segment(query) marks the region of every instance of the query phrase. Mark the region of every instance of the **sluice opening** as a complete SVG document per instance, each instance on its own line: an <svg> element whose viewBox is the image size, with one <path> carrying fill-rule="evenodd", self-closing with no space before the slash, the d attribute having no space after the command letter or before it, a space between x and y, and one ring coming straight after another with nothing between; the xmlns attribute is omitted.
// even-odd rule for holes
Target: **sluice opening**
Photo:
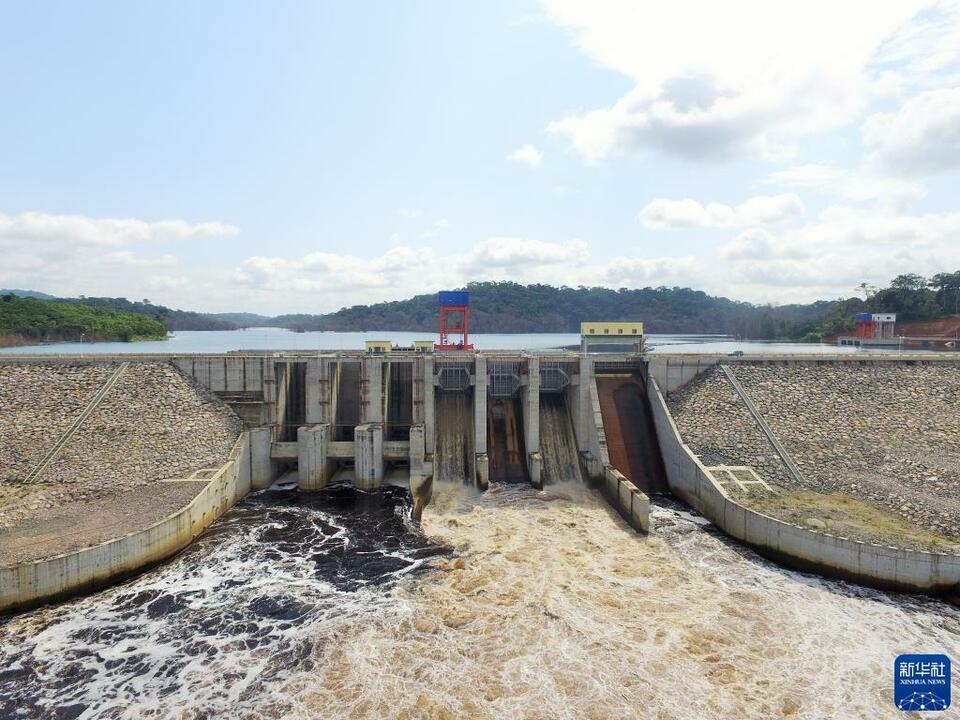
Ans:
<svg viewBox="0 0 960 720"><path fill-rule="evenodd" d="M596 378L608 453L613 466L645 493L659 493L668 492L664 468L646 390L645 380L639 372L598 372Z"/></svg>
<svg viewBox="0 0 960 720"><path fill-rule="evenodd" d="M352 442L354 438L354 431L360 420L360 395L361 363L356 361L337 362L333 373L333 379L335 386L334 395L336 399L334 417L333 440L341 442Z"/></svg>
<svg viewBox="0 0 960 720"><path fill-rule="evenodd" d="M540 394L540 440L543 463L541 472L544 483L554 483L575 481L583 481L577 445L573 430L573 426L564 393L553 392Z"/></svg>
<svg viewBox="0 0 960 720"><path fill-rule="evenodd" d="M408 362L390 362L384 364L384 386L386 390L385 404L386 408L384 415L386 422L384 440L389 441L409 441L413 415L413 364Z"/></svg>
<svg viewBox="0 0 960 720"><path fill-rule="evenodd" d="M505 398L489 397L487 418L488 428L488 464L490 482L529 482L529 475L526 468L524 440L520 397L516 396Z"/></svg>
<svg viewBox="0 0 960 720"><path fill-rule="evenodd" d="M436 421L435 477L439 482L456 482L473 485L476 481L475 466L474 396L472 388L451 390L438 389L435 403Z"/></svg>
<svg viewBox="0 0 960 720"><path fill-rule="evenodd" d="M277 383L277 414L280 424L278 441L285 442L292 442L297 440L298 428L306 422L306 362L281 362L275 364L275 375Z"/></svg>

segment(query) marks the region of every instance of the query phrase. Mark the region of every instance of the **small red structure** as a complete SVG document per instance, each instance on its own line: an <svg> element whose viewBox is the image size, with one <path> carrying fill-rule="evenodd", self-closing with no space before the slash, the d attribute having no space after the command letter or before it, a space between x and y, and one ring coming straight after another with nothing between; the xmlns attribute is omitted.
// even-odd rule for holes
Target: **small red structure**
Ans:
<svg viewBox="0 0 960 720"><path fill-rule="evenodd" d="M856 316L856 328L855 337L862 339L871 339L874 337L875 329L871 313L858 313Z"/></svg>
<svg viewBox="0 0 960 720"><path fill-rule="evenodd" d="M439 296L439 343L434 345L435 350L473 350L473 345L469 343L468 335L469 313L469 291L440 291ZM459 335L459 341L454 341Z"/></svg>
<svg viewBox="0 0 960 720"><path fill-rule="evenodd" d="M855 337L864 340L878 340L893 339L895 335L896 314L890 313L864 313L856 314L856 332Z"/></svg>

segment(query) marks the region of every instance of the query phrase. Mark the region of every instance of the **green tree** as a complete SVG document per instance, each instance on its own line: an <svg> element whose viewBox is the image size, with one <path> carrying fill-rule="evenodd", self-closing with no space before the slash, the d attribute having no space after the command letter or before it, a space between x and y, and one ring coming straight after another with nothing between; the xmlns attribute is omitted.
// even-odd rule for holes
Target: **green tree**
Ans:
<svg viewBox="0 0 960 720"><path fill-rule="evenodd" d="M877 290L876 286L875 286L865 281L861 283L855 288L855 292L862 293L865 300L869 300L872 296L876 294Z"/></svg>
<svg viewBox="0 0 960 720"><path fill-rule="evenodd" d="M960 270L950 273L939 273L933 276L929 282L929 286L937 290L937 295L938 301L944 313L949 313L960 314Z"/></svg>
<svg viewBox="0 0 960 720"><path fill-rule="evenodd" d="M927 280L922 276L914 273L900 274L891 280L890 287L895 290L906 293L921 291L927 287Z"/></svg>

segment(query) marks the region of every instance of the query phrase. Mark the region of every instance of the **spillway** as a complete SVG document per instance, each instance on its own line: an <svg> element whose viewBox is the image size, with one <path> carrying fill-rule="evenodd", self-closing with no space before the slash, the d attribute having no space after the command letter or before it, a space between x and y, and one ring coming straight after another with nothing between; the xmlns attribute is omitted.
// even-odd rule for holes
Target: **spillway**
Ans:
<svg viewBox="0 0 960 720"><path fill-rule="evenodd" d="M352 441L354 437L354 430L360 421L360 390L361 364L357 362L339 362L334 365L335 401L334 426L333 431L334 439L338 441Z"/></svg>
<svg viewBox="0 0 960 720"><path fill-rule="evenodd" d="M490 480L494 482L525 482L529 479L526 468L522 418L519 396L504 398L488 398L488 426L487 433L489 473Z"/></svg>
<svg viewBox="0 0 960 720"><path fill-rule="evenodd" d="M471 390L443 390L436 393L436 429L435 476L438 481L468 484L472 485L475 481L475 444L473 394Z"/></svg>
<svg viewBox="0 0 960 720"><path fill-rule="evenodd" d="M582 479L576 441L570 417L563 393L546 393L540 395L540 441L543 460L542 475L545 483L560 483Z"/></svg>
<svg viewBox="0 0 960 720"><path fill-rule="evenodd" d="M610 461L621 473L646 493L667 492L668 488L661 456L642 376L636 373L616 373L604 374L597 372L596 380Z"/></svg>
<svg viewBox="0 0 960 720"><path fill-rule="evenodd" d="M413 365L409 363L384 363L385 411L384 415L386 422L385 440L394 441L408 441L413 414L412 403Z"/></svg>

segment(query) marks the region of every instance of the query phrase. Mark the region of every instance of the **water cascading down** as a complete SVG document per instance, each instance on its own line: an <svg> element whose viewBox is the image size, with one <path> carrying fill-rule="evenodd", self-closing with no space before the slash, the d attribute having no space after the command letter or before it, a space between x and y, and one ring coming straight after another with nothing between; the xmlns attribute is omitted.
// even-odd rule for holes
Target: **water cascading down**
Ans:
<svg viewBox="0 0 960 720"><path fill-rule="evenodd" d="M582 481L582 477L577 448L571 421L562 393L545 393L540 395L540 442L543 461L542 472L544 483L557 483L575 481Z"/></svg>
<svg viewBox="0 0 960 720"><path fill-rule="evenodd" d="M460 483L472 486L475 482L474 419L473 397L472 390L440 390L436 395L436 432L435 477L438 482Z"/></svg>

